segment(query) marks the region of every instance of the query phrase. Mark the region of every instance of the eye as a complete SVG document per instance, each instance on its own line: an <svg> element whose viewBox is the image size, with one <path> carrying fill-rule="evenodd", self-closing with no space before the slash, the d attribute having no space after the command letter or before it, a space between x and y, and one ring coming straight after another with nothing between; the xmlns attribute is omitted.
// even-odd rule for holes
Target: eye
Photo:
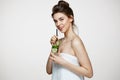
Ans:
<svg viewBox="0 0 120 80"><path fill-rule="evenodd" d="M54 20L55 24L57 21L58 20Z"/></svg>
<svg viewBox="0 0 120 80"><path fill-rule="evenodd" d="M63 18L59 18L60 21L63 21L65 19Z"/></svg>

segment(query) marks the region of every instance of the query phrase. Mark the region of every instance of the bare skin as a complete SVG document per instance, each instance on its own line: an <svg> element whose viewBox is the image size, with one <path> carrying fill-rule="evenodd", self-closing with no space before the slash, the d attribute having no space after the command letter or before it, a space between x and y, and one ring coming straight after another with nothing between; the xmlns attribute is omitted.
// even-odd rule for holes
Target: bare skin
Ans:
<svg viewBox="0 0 120 80"><path fill-rule="evenodd" d="M59 30L60 31L63 33L64 33L64 38L60 39L59 39L61 42L57 55L56 55L51 52L50 53L46 67L46 70L48 74L52 74L52 61L60 65L61 65L66 68L78 75L87 76L85 77L91 78L93 75L93 71L91 63L86 50L82 41L78 35L76 35L72 29L72 23L73 19L71 15L71 17L67 17L65 14L61 13L57 13L55 14L54 14L53 18L56 26ZM74 56L76 56L79 62L80 66L77 66L70 63L65 60L62 57L58 56L62 53L64 53ZM51 45L53 45L58 39L57 36L53 36L50 41Z"/></svg>

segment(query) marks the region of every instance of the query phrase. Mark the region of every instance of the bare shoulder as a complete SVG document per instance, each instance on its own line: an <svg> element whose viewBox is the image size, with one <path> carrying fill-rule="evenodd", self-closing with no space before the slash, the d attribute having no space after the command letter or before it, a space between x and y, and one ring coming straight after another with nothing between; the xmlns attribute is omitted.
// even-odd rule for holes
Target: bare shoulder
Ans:
<svg viewBox="0 0 120 80"><path fill-rule="evenodd" d="M83 43L80 37L78 36L77 36L72 40L72 44L74 47L78 45L83 45Z"/></svg>
<svg viewBox="0 0 120 80"><path fill-rule="evenodd" d="M80 37L78 36L76 36L72 41L72 47L74 51L77 55L77 57L82 56L85 54L87 54L85 47ZM78 54L79 54L79 55L78 56Z"/></svg>

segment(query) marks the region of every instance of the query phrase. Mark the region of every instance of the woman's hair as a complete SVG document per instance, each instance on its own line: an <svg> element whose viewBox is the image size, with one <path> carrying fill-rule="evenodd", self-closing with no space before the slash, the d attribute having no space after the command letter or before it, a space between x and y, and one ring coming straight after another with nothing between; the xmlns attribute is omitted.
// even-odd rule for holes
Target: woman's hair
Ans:
<svg viewBox="0 0 120 80"><path fill-rule="evenodd" d="M74 23L74 15L73 11L69 5L69 3L65 1L61 0L57 2L59 3L55 5L54 5L52 9L52 12L51 16L53 17L54 14L60 12L64 14L70 18L71 18L71 15L73 19L72 23L73 29L76 33L76 31L75 29L77 28L75 24ZM78 31L77 32L78 34Z"/></svg>

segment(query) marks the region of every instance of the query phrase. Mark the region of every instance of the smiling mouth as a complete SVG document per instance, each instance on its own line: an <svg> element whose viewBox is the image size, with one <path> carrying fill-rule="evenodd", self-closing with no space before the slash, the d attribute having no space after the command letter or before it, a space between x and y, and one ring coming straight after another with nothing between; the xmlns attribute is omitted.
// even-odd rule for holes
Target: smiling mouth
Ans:
<svg viewBox="0 0 120 80"><path fill-rule="evenodd" d="M64 27L62 26L63 27L59 27L57 28L61 31Z"/></svg>
<svg viewBox="0 0 120 80"><path fill-rule="evenodd" d="M62 28L59 28L60 31L62 31Z"/></svg>

